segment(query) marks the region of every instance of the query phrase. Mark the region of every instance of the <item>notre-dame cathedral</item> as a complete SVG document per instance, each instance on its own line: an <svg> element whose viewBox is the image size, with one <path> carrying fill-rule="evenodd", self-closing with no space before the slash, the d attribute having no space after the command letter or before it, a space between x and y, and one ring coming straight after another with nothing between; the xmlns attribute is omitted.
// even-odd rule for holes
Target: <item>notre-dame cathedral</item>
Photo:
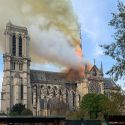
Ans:
<svg viewBox="0 0 125 125"><path fill-rule="evenodd" d="M114 82L110 79L106 78L103 77L103 69L102 64L99 69L95 64L91 69L88 69L87 64L84 71L85 77L82 79L76 81L68 80L67 80L65 75L67 74L54 72L34 70L30 69L30 65L31 61L29 48L30 44L30 37L29 37L27 28L13 25L10 21L6 26L5 33L4 31L5 39L5 50L3 55L4 67L4 74L2 86L1 99L1 108L4 113L8 113L14 104L21 103L25 105L25 107L33 111L33 115L35 116L39 116L64 115L68 111L77 110L79 107L79 103L81 99L85 94L93 92L96 93L109 94L107 93L111 90L115 90L116 86Z"/></svg>

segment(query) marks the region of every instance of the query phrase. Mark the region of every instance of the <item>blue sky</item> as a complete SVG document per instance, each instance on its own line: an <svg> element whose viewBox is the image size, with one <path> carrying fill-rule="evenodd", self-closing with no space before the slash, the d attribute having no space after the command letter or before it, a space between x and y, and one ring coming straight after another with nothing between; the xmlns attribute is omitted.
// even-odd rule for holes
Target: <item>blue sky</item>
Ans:
<svg viewBox="0 0 125 125"><path fill-rule="evenodd" d="M112 17L111 18L111 13L116 11L117 5L117 0L79 0L79 2L76 1L78 0L73 0L73 5L75 10L78 15L79 21L81 25L82 35L82 41L84 57L90 60L91 63L93 63L94 58L96 59L96 63L99 67L101 60L103 63L105 72L110 68L114 61L109 58L104 56L103 53L102 49L98 46L101 44L109 43L113 41L111 35L113 35L113 30L109 25L108 27L108 23Z"/></svg>
<svg viewBox="0 0 125 125"><path fill-rule="evenodd" d="M84 58L88 60L93 64L94 60L95 57L96 61L96 64L99 68L100 66L101 61L102 61L104 69L104 73L105 72L114 64L114 62L111 58L104 56L102 50L99 46L99 44L108 44L113 41L112 34L113 36L114 31L112 27L108 26L108 23L112 17L111 13L117 11L117 5L118 1L116 0L71 0L73 5L74 10L76 14L78 17L79 22L81 26L82 37L82 41L83 51ZM59 69L51 65L44 64L44 65L39 66L44 70L57 70ZM3 73L3 63L2 54L0 54L0 82L1 84ZM123 84L123 82L121 79L118 83ZM32 65L33 68L38 68L34 65ZM121 0L124 2L125 2L125 0ZM107 75L106 77L108 77Z"/></svg>
<svg viewBox="0 0 125 125"><path fill-rule="evenodd" d="M114 41L112 36L115 31L114 30L112 26L111 28L108 24L111 19L112 19L112 14L110 13L117 12L117 7L118 1L116 0L77 0L72 0L73 2L73 7L75 11L78 16L79 21L81 25L82 35L82 41L84 57L88 59L92 64L95 57L96 61L96 64L99 68L100 64L101 60L102 61L104 70L104 73L108 71L115 63L114 62L111 58L106 56L103 54L103 50L98 46L101 44L108 44ZM122 85L122 87L124 82L123 80L119 80L117 83ZM125 0L121 0L121 1L125 3ZM104 75L106 76L104 77L110 77L108 76Z"/></svg>

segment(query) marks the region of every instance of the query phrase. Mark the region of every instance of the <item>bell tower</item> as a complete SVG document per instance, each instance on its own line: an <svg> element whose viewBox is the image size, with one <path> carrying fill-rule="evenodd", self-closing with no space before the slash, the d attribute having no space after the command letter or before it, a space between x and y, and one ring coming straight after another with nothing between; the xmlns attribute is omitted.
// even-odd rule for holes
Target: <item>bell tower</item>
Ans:
<svg viewBox="0 0 125 125"><path fill-rule="evenodd" d="M20 103L25 104L25 107L29 109L31 109L31 94L30 75L30 63L31 61L29 51L29 44L30 40L27 29L28 28L16 26L9 22L6 26L5 33L4 31L5 39L5 48L3 56L4 66L4 74L2 86L1 101L1 110L2 108L3 112L8 113L14 104L15 105L16 103Z"/></svg>

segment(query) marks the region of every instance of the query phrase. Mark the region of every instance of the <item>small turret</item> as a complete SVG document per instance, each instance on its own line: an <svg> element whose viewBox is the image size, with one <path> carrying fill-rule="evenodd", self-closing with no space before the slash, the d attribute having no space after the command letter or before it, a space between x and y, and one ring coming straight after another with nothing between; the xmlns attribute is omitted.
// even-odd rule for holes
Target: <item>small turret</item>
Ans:
<svg viewBox="0 0 125 125"><path fill-rule="evenodd" d="M103 66L101 61L101 65L100 70L102 77L104 75L103 72Z"/></svg>

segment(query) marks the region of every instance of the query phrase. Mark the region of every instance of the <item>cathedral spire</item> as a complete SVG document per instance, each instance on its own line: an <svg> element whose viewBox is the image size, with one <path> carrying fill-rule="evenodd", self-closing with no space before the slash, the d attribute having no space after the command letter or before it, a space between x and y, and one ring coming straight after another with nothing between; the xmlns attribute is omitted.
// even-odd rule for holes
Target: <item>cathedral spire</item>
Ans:
<svg viewBox="0 0 125 125"><path fill-rule="evenodd" d="M81 51L82 49L82 34L81 30L81 26L78 22L78 31L79 35L80 45Z"/></svg>
<svg viewBox="0 0 125 125"><path fill-rule="evenodd" d="M103 75L103 66L101 61L100 73L101 71L102 77Z"/></svg>

